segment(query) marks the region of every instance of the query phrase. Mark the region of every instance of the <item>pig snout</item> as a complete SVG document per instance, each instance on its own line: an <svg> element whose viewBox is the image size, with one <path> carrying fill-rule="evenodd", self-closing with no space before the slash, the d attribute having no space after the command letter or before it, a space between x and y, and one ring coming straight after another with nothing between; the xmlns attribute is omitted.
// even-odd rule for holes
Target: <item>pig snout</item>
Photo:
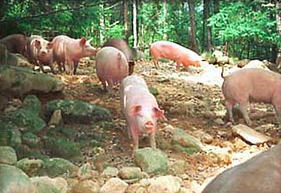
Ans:
<svg viewBox="0 0 281 193"><path fill-rule="evenodd" d="M155 126L153 122L152 121L149 121L145 122L144 126L144 130L146 133L150 133L153 132L154 128L155 130Z"/></svg>

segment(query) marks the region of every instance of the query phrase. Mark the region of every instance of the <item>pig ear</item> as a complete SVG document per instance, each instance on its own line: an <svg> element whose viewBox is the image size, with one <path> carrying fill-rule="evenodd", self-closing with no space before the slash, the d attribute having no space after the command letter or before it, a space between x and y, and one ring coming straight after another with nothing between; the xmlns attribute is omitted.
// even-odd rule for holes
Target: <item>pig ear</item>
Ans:
<svg viewBox="0 0 281 193"><path fill-rule="evenodd" d="M164 110L162 110L156 107L153 107L154 116L159 119L160 118L164 117Z"/></svg>
<svg viewBox="0 0 281 193"><path fill-rule="evenodd" d="M41 42L37 40L35 40L34 44L36 48L39 48L41 44Z"/></svg>
<svg viewBox="0 0 281 193"><path fill-rule="evenodd" d="M51 42L50 41L47 45L48 50L49 49L52 49L53 47L53 43Z"/></svg>
<svg viewBox="0 0 281 193"><path fill-rule="evenodd" d="M140 112L142 107L140 106L142 105L136 105L132 106L130 110L130 114L131 116L135 116Z"/></svg>
<svg viewBox="0 0 281 193"><path fill-rule="evenodd" d="M87 41L85 37L83 37L80 39L80 43L81 47L84 47L85 46Z"/></svg>

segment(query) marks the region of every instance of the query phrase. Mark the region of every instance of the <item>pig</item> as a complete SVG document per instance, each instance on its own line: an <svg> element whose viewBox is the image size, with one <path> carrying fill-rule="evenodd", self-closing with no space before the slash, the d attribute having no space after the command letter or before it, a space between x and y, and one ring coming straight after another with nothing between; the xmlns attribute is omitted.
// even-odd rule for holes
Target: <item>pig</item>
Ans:
<svg viewBox="0 0 281 193"><path fill-rule="evenodd" d="M124 77L128 76L129 70L128 62L123 52L122 52L116 48L112 47L104 47L99 50L96 55L96 72L99 79L102 83L104 91L109 90L107 91L112 92L112 90L113 86L119 84L122 80ZM107 85L108 83L108 87L107 89Z"/></svg>
<svg viewBox="0 0 281 193"><path fill-rule="evenodd" d="M53 54L54 60L59 66L60 71L62 71L62 67L65 69L68 74L76 74L77 69L80 58L92 56L96 55L96 49L90 45L91 38L90 40L87 40L84 36L80 39L74 39L64 35L60 35L55 37L52 41L53 45Z"/></svg>
<svg viewBox="0 0 281 193"><path fill-rule="evenodd" d="M25 35L21 34L14 34L7 36L1 39L0 38L0 43L4 44L9 52L12 53L18 53L25 56L26 54L27 39Z"/></svg>
<svg viewBox="0 0 281 193"><path fill-rule="evenodd" d="M47 65L50 66L52 72L54 73L53 64L53 48L52 50L53 45L54 44L46 40L42 37L37 35L33 35L28 38L27 51L27 55L30 62L40 66L40 68L44 73L43 65Z"/></svg>
<svg viewBox="0 0 281 193"><path fill-rule="evenodd" d="M164 111L159 108L157 102L155 98L149 91L147 85L145 81L142 77L135 75L130 75L123 79L121 83L120 90L120 102L122 111L125 116L127 124L129 137L132 136L133 144L133 153L139 148L139 134L150 134L150 144L153 149L157 149L156 148L155 136L157 128L157 120L164 117Z"/></svg>
<svg viewBox="0 0 281 193"><path fill-rule="evenodd" d="M281 143L272 148L255 156L247 161L241 164L226 170L209 183L203 191L202 193L243 193L241 192L250 193L281 193L281 184L280 186L281 178Z"/></svg>
<svg viewBox="0 0 281 193"><path fill-rule="evenodd" d="M109 46L114 47L118 49L124 53L128 62L129 66L129 75L131 75L132 74L134 70L134 66L135 64L133 56L132 51L128 45L128 44L125 40L118 38L112 38L105 42L102 47L104 47Z"/></svg>
<svg viewBox="0 0 281 193"><path fill-rule="evenodd" d="M169 59L175 61L177 70L178 70L180 65L183 64L183 66L187 67L191 65L196 66L196 67L200 66L202 61L202 57L197 54L197 53L178 44L172 42L166 41L159 41L152 43L150 46L150 54L153 59L153 62L156 68L159 66L158 63L158 59L161 58Z"/></svg>
<svg viewBox="0 0 281 193"><path fill-rule="evenodd" d="M232 109L235 104L239 104L239 108L247 125L251 126L252 124L247 112L247 106L249 102L259 102L268 103L273 105L280 125L281 125L281 75L277 73L267 70L252 68L247 69L242 69L231 74L225 77L224 78L223 69L221 75L224 79L222 87L222 91L225 99L225 103L230 122L234 122Z"/></svg>

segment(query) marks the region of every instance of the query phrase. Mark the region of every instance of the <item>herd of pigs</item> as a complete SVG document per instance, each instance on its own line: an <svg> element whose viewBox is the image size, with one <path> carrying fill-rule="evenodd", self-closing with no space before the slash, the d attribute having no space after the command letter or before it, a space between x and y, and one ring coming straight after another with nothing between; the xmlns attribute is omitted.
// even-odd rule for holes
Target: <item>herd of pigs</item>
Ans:
<svg viewBox="0 0 281 193"><path fill-rule="evenodd" d="M100 49L94 48L86 38L74 39L64 35L60 35L53 38L50 42L38 35L34 35L27 37L21 34L14 34L0 39L0 46L5 46L8 51L12 53L19 53L26 57L32 64L39 65L40 69L44 72L43 65L48 65L55 74L54 64L57 64L59 72L65 71L68 74L76 74L79 60L84 57L95 56L96 60L96 70L97 76L101 82L104 90L111 92L115 85L120 84L121 106L123 113L125 116L128 128L128 137L132 138L134 153L138 148L139 140L139 136L143 133L149 134L151 147L155 149L156 145L155 139L156 125L158 119L165 118L164 111L160 109L154 96L150 93L147 85L144 79L140 76L133 74L135 64L131 50L126 41L116 38L109 39ZM205 189L202 193L236 193L240 192L253 193L281 193L281 144L279 144L269 150L258 155L244 163L227 170L213 180ZM234 122L232 110L234 105L239 104L239 108L246 123L252 125L247 112L247 106L249 102L261 102L273 104L280 126L281 124L281 76L277 73L259 69L242 69L228 76L224 77L223 70L221 75L224 80L222 87L222 91L225 98L225 103L230 122ZM150 54L157 69L158 65L158 59L163 58L175 61L178 70L181 64L186 67L191 65L200 67L202 60L201 56L191 50L172 42L166 41L158 41L150 44Z"/></svg>

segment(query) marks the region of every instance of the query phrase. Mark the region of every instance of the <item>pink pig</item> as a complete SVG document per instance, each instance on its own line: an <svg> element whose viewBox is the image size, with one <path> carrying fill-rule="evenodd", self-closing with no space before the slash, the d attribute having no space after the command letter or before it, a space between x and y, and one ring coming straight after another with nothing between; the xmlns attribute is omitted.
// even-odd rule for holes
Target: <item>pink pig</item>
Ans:
<svg viewBox="0 0 281 193"><path fill-rule="evenodd" d="M231 75L224 77L222 72L222 77L224 78L224 82L222 86L222 91L224 95L226 108L231 122L234 122L233 117L232 109L235 104L239 104L239 108L247 124L251 126L251 121L248 115L247 110L247 106L249 102L262 102L271 104L274 106L280 126L281 126L281 75L277 73L271 71L252 68L247 69L242 69L231 74Z"/></svg>
<svg viewBox="0 0 281 193"><path fill-rule="evenodd" d="M44 73L43 64L48 65L49 65L53 73L54 73L54 70L52 65L53 61L53 54L52 50L53 44L46 40L40 36L36 35L32 35L32 36L28 38L27 51L27 55L29 60L33 63L40 66L40 68Z"/></svg>
<svg viewBox="0 0 281 193"><path fill-rule="evenodd" d="M85 40L87 39L83 37L80 39L74 39L64 35L59 35L54 38L52 42L53 44L53 51L54 59L58 64L61 72L62 70L62 64L68 74L76 74L76 72L80 58L92 56L96 54L96 49L90 45L90 40Z"/></svg>
<svg viewBox="0 0 281 193"><path fill-rule="evenodd" d="M126 57L123 53L123 52L116 48L108 46L101 49L97 52L96 57L96 72L99 79L102 83L104 89L106 92L107 85L105 84L108 84L108 91L112 91L113 86L119 84L122 80L122 79L128 75L129 71L128 61L127 61Z"/></svg>
<svg viewBox="0 0 281 193"><path fill-rule="evenodd" d="M172 60L176 62L176 68L179 69L180 64L183 64L186 68L190 65L196 66L196 67L200 66L202 59L197 53L178 44L172 42L166 41L159 41L152 43L150 47L150 56L154 58L153 61L156 68L158 65L158 60L159 58L163 58Z"/></svg>
<svg viewBox="0 0 281 193"><path fill-rule="evenodd" d="M123 79L120 87L121 95L121 107L126 119L128 127L128 135L133 137L133 147L134 153L138 149L139 145L139 134L145 133L150 135L150 144L153 149L156 149L155 135L156 131L157 120L164 117L164 111L159 108L156 100L154 96L149 92L148 88L144 79L139 76L135 75L130 75Z"/></svg>

